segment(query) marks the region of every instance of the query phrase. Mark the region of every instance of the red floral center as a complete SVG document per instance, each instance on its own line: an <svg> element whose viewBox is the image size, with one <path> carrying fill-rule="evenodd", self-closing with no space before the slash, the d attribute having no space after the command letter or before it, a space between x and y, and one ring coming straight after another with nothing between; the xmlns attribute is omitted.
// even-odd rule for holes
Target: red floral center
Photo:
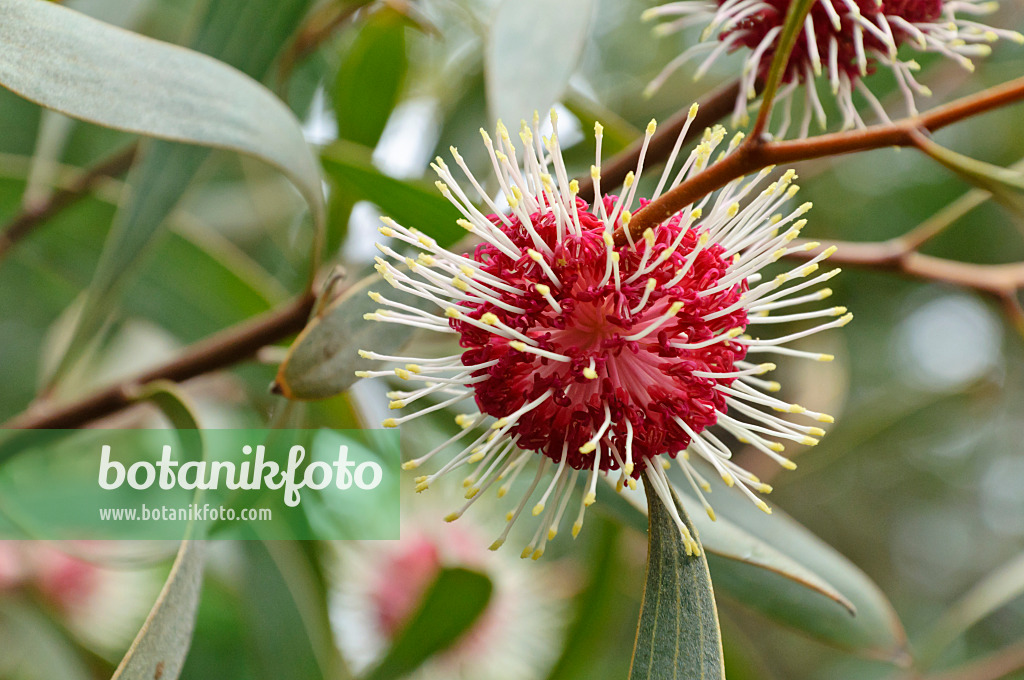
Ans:
<svg viewBox="0 0 1024 680"><path fill-rule="evenodd" d="M605 244L603 222L577 198L582 234L560 234L551 213L531 215L532 226L546 247L539 245L514 216L510 227L492 216L491 220L525 253L532 248L542 256L512 258L489 243L479 246L474 256L486 272L519 292L501 291L500 305L489 302L473 304L468 317L479 320L485 317L537 343L530 347L560 358L526 350L507 333L494 333L463 319L451 319L451 326L460 333L465 366L497 361L473 375L488 378L473 385L479 410L501 419L550 392L551 396L518 418L508 435L518 437L519 448L537 450L558 463L564 454L573 469L592 469L595 456L579 451L604 427L603 446L611 445L619 455L600 455L599 469L618 469L628 446L638 475L648 459L661 454L675 455L689 444L690 436L677 419L698 433L716 422L716 411L726 411L724 397L715 387L733 380L703 375L734 371L733 363L744 358L745 347L729 341L702 343L746 324L746 312L737 302L747 286L743 280L712 291L729 269L722 246L698 244L697 227L685 229L678 216L658 229L650 242L611 248ZM735 305L736 309L707 321L705 317ZM615 197L605 197L605 209L612 214Z"/></svg>

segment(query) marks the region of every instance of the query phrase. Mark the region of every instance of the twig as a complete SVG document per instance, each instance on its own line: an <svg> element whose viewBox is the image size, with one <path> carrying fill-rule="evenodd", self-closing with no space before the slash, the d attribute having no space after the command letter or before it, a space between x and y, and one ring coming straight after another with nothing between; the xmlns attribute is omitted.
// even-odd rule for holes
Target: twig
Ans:
<svg viewBox="0 0 1024 680"><path fill-rule="evenodd" d="M315 295L306 294L279 309L249 320L190 346L177 358L136 376L99 390L65 406L42 403L2 425L2 429L68 429L77 427L125 408L132 403L132 395L137 393L138 387L156 380L179 382L231 365L251 356L264 346L281 340L299 331L305 326L315 301Z"/></svg>
<svg viewBox="0 0 1024 680"><path fill-rule="evenodd" d="M705 128L712 125L731 113L734 103L739 92L739 80L711 92L698 102L699 108L689 131L684 139L684 143L702 134ZM687 107L662 124L650 140L646 158L649 165L667 159L688 116L689 107ZM610 187L620 185L630 171L636 170L642 144L642 140L637 140L634 144L613 157L601 166L601 179L603 184ZM588 174L578 178L579 186L579 196L589 202L593 200L594 191L593 178Z"/></svg>
<svg viewBox="0 0 1024 680"><path fill-rule="evenodd" d="M88 170L69 186L55 192L43 203L24 209L0 229L0 261L6 256L16 243L23 239L37 227L64 209L72 205L83 198L103 179L120 175L129 169L137 154L137 145L133 145Z"/></svg>
<svg viewBox="0 0 1024 680"><path fill-rule="evenodd" d="M645 229L655 227L688 205L734 180L768 166L887 147L913 146L913 135L922 130L932 132L959 121L1024 99L1024 76L937 108L921 116L855 131L829 134L807 139L782 142L771 142L752 136L733 153L683 182L634 214L628 226L635 241L640 240ZM617 245L629 243L621 227L614 234Z"/></svg>

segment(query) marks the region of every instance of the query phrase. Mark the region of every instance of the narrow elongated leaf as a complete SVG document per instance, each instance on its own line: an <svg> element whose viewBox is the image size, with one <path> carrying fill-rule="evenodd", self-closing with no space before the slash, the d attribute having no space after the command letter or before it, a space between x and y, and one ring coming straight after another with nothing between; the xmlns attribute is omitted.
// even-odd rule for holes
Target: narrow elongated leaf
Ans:
<svg viewBox="0 0 1024 680"><path fill-rule="evenodd" d="M4 20L0 26L0 84L16 93L43 106L100 125L163 139L232 150L262 159L289 175L317 215L323 209L319 175L315 161L303 140L300 123L280 100L256 81L217 59L120 29L54 4L32 0L0 0Z"/></svg>
<svg viewBox="0 0 1024 680"><path fill-rule="evenodd" d="M156 677L165 680L176 680L179 676L191 641L201 588L203 568L203 541L185 540L182 544L167 580L143 627L113 676L111 680L151 680Z"/></svg>
<svg viewBox="0 0 1024 680"><path fill-rule="evenodd" d="M649 548L646 580L630 676L630 680L695 679L724 679L724 665L718 616L707 562L703 551L698 555L687 555L679 529L645 476L644 483L649 505ZM673 494L676 509L694 538L699 542L699 538L682 505Z"/></svg>
<svg viewBox="0 0 1024 680"><path fill-rule="evenodd" d="M853 605L855 613L797 582L769 572L763 572L760 580L752 580L740 570L718 569L714 564L716 585L738 601L780 622L805 632L822 641L865 656L900 663L907 658L907 641L903 627L892 606L875 583L854 564L777 507L767 516L742 495L709 474L708 480L714 491L709 497L721 522L727 519L817 575L829 584ZM706 536L716 523L699 525ZM699 507L697 500L692 499L692 507Z"/></svg>
<svg viewBox="0 0 1024 680"><path fill-rule="evenodd" d="M450 245L467 233L455 223L462 216L454 206L438 192L435 187L424 182L395 179L383 173L372 164L370 149L339 140L323 151L321 160L325 171L343 187L347 193L375 204L386 214L405 226L418 229L436 240L443 246Z"/></svg>
<svg viewBox="0 0 1024 680"><path fill-rule="evenodd" d="M366 321L363 316L377 310L380 306L367 295L375 287L387 291L388 297L426 310L428 303L420 298L391 290L378 275L372 275L360 281L309 323L292 344L276 378L276 386L287 398L305 400L320 399L336 395L344 391L358 379L354 371L371 369L375 362L361 358L357 353L358 349L370 350L384 354L395 354L408 340L414 330L410 327L393 323Z"/></svg>
<svg viewBox="0 0 1024 680"><path fill-rule="evenodd" d="M709 554L709 563L714 565L716 576L723 570L738 572L740 580L757 584L769 576L756 572L753 568L776 574L832 600L838 605L844 607L851 615L855 613L855 607L824 578L737 524L719 516L714 522L705 514L699 513L690 518L700 531L704 548ZM624 490L619 494L603 499L602 505L616 513L637 529L645 530L648 524L646 503L641 493ZM681 497L696 504L697 500L680 490Z"/></svg>
<svg viewBox="0 0 1024 680"><path fill-rule="evenodd" d="M928 637L921 646L917 659L921 668L926 668L936 661L949 644L981 620L1024 594L1024 554L1021 554L987 576L969 591L941 617Z"/></svg>
<svg viewBox="0 0 1024 680"><path fill-rule="evenodd" d="M4 21L0 28L0 84L40 105L92 123L170 141L150 143L132 177L134 194L115 221L63 362L57 368L58 376L66 370L90 337L99 329L114 292L174 206L209 151L205 147L231 150L259 158L285 173L308 201L316 224L322 226L324 214L318 167L303 138L300 124L288 108L252 77L262 77L310 0L227 0L210 4L193 46L237 65L244 73L218 59L117 28L52 3L29 0L0 0ZM262 40L229 39L260 34Z"/></svg>
<svg viewBox="0 0 1024 680"><path fill-rule="evenodd" d="M583 53L595 4L592 0L561 0L557 3L546 0L502 0L495 13L485 53L485 67L488 103L492 117L514 124L521 119L529 119L535 111L546 112L562 95Z"/></svg>
<svg viewBox="0 0 1024 680"><path fill-rule="evenodd" d="M190 646L197 613L202 582L204 559L204 544L200 528L194 526L189 528L190 536L182 542L168 577L144 624L114 674L111 680L176 680L179 676ZM173 383L157 382L145 387L137 399L152 402L160 408L178 431L185 449L195 456L203 456L202 435L192 408ZM197 490L193 501L198 501L202 491Z"/></svg>
<svg viewBox="0 0 1024 680"><path fill-rule="evenodd" d="M419 608L396 639L388 653L379 665L365 676L363 680L395 680L406 676L434 654L448 648L473 626L485 610L490 600L493 586L489 578L480 573L460 568L443 569L425 595Z"/></svg>
<svg viewBox="0 0 1024 680"><path fill-rule="evenodd" d="M361 27L352 45L347 51L339 68L333 92L334 111L338 127L338 137L371 148L377 144L389 117L398 99L408 66L405 37L406 19L394 9L385 8L372 14Z"/></svg>
<svg viewBox="0 0 1024 680"><path fill-rule="evenodd" d="M914 141L920 150L959 176L965 181L991 194L997 201L1018 214L1024 214L1024 174L1018 166L1006 168L968 157L941 146L923 135L919 135Z"/></svg>

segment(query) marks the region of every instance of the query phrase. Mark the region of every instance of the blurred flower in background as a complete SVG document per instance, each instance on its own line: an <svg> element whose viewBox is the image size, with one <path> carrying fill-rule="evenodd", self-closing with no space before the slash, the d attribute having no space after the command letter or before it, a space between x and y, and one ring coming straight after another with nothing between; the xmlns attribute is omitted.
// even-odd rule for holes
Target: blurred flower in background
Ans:
<svg viewBox="0 0 1024 680"><path fill-rule="evenodd" d="M921 68L917 61L896 55L904 44L917 51L944 55L972 73L976 67L971 59L991 54L991 43L1001 38L1024 44L1022 33L981 24L974 17L994 12L999 4L988 0L815 0L788 62L779 99L785 108L776 135L784 137L790 126L793 95L802 86L806 102L798 136L807 136L813 116L824 129L827 117L814 82L824 75L843 116L843 128L866 126L852 94L858 92L881 120L890 120L884 107L862 80L880 65L891 71L904 95L908 115L916 115L915 96L931 96L930 89L916 80L914 73ZM739 92L733 117L735 125L745 124L749 103L758 97L757 88L769 72L792 0L679 0L645 10L644 19L679 17L657 25L657 34L670 34L692 25L705 25L701 41L670 62L649 86L648 92L658 89L670 75L691 60L706 54L694 73L699 79L723 53L746 49Z"/></svg>
<svg viewBox="0 0 1024 680"><path fill-rule="evenodd" d="M489 553L486 528L471 519L454 527L438 526L437 514L421 502L416 505L415 518L407 516L402 524L402 540L391 542L335 543L337 559L331 576L330 617L337 644L356 673L365 671L379 660L418 609L424 596L443 568L459 567L481 572L491 580L494 588L485 610L464 635L409 677L419 680L465 679L522 680L543 677L558 657L570 611L569 602L573 592L573 567L559 560L537 565L521 561L509 553Z"/></svg>
<svg viewBox="0 0 1024 680"><path fill-rule="evenodd" d="M110 548L87 542L79 542L63 546L74 552L65 552L55 545L37 541L0 541L0 597L26 594L35 597L57 617L79 641L100 653L122 653L140 628L159 589L163 579L151 569L116 568L102 564L111 558Z"/></svg>

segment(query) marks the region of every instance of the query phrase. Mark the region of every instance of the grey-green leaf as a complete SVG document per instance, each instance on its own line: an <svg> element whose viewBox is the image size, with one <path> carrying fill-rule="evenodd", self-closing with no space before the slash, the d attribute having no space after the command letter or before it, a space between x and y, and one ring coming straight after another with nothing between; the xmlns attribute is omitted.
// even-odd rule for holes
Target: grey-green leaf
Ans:
<svg viewBox="0 0 1024 680"><path fill-rule="evenodd" d="M852 604L856 614L852 615L849 609L795 581L770 572L762 572L761 580L752 580L740 570L719 569L717 562L712 565L720 592L727 592L740 603L753 608L778 621L808 633L821 641L870 657L893 662L905 662L907 655L905 631L891 604L876 584L854 564L777 507L767 516L742 495L709 474L713 492L709 497L721 522L727 520L753 535L826 581ZM702 527L706 540L713 529ZM700 505L693 498L691 508Z"/></svg>
<svg viewBox="0 0 1024 680"><path fill-rule="evenodd" d="M114 674L111 680L151 680L156 677L165 680L176 680L179 676L190 646L201 589L203 569L203 541L186 540L182 542L176 559L166 582L145 623Z"/></svg>
<svg viewBox="0 0 1024 680"><path fill-rule="evenodd" d="M649 542L647 574L630 676L630 680L687 680L725 678L720 629L708 565L703 551L698 555L687 555L680 531L659 496L645 475L644 483L649 505ZM696 531L673 492L673 504L693 537L699 541Z"/></svg>
<svg viewBox="0 0 1024 680"><path fill-rule="evenodd" d="M544 113L560 99L583 53L595 3L591 0L561 0L557 3L546 0L503 0L496 10L485 50L485 68L488 103L492 118L502 119L511 124L532 117L535 110Z"/></svg>
<svg viewBox="0 0 1024 680"><path fill-rule="evenodd" d="M364 315L376 311L380 306L367 295L375 288L386 292L389 298L427 310L429 303L417 297L392 290L378 275L372 275L356 283L317 317L313 319L295 340L278 372L275 385L287 398L305 400L321 399L340 394L356 381L355 371L370 369L377 363L361 358L356 350L365 349L384 354L394 354L406 343L412 334L413 329L404 325L364 320Z"/></svg>
<svg viewBox="0 0 1024 680"><path fill-rule="evenodd" d="M235 151L262 159L288 175L319 217L323 207L317 163L306 145L297 119L275 95L250 77L214 58L117 28L52 3L35 0L0 0L4 20L0 26L0 83L25 98L64 114L104 126L163 139Z"/></svg>
<svg viewBox="0 0 1024 680"><path fill-rule="evenodd" d="M324 213L318 164L305 143L298 120L277 97L251 77L263 75L310 0L221 1L210 5L193 46L237 65L249 75L215 58L114 27L52 3L29 0L0 0L4 21L0 27L0 84L40 105L92 123L165 140L150 143L131 179L135 191L113 226L64 361L58 368L58 374L68 367L88 339L100 328L114 291L177 202L208 153L207 147L231 150L259 158L284 172L307 200L317 225L323 225ZM258 29L264 39L255 44L227 37L247 36Z"/></svg>
<svg viewBox="0 0 1024 680"><path fill-rule="evenodd" d="M448 648L459 640L480 618L490 601L493 585L487 575L461 568L448 568L441 571L431 587L424 596L419 608L396 638L391 648L377 667L364 676L364 680L397 680L406 676L435 654Z"/></svg>

